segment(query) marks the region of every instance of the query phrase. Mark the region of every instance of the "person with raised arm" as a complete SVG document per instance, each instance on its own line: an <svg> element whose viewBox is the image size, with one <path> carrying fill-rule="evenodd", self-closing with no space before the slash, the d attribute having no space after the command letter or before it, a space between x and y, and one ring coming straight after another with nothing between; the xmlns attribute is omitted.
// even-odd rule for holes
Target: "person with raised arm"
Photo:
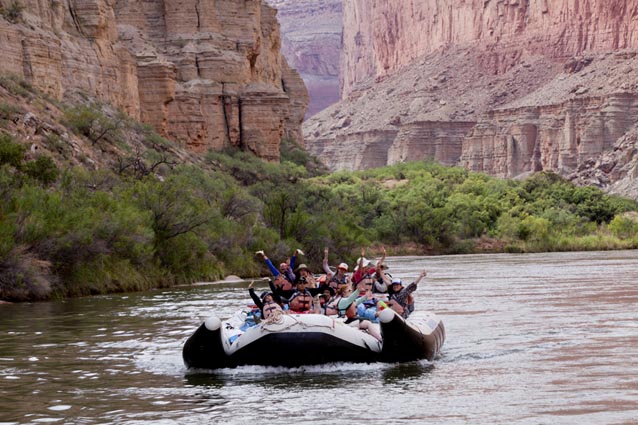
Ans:
<svg viewBox="0 0 638 425"><path fill-rule="evenodd" d="M268 291L263 292L261 296L257 296L253 288L254 281L251 281L248 287L248 290L251 297L255 304L259 309L261 313L261 317L264 319L267 319L271 316L277 312L283 313L283 310L281 306L281 301L278 295Z"/></svg>
<svg viewBox="0 0 638 425"><path fill-rule="evenodd" d="M348 265L343 262L338 265L335 274L330 268L328 262L328 249L326 246L324 249L323 268L327 276L326 280L331 288L336 291L340 285L346 284L351 282L349 277L347 273L348 271Z"/></svg>
<svg viewBox="0 0 638 425"><path fill-rule="evenodd" d="M297 249L289 259L285 262L280 263L279 269L275 268L271 260L267 256L263 250L257 251L255 255L261 256L271 272L275 281L275 285L283 287L284 290L292 289L296 278L294 271L295 262L296 262L297 255L305 255L300 249ZM281 275L286 282L281 281Z"/></svg>
<svg viewBox="0 0 638 425"><path fill-rule="evenodd" d="M381 294L387 294L388 290L391 285L391 276L385 271L389 268L384 263L387 253L385 247L383 247L383 254L381 258L376 265L376 272L374 278L373 292Z"/></svg>
<svg viewBox="0 0 638 425"><path fill-rule="evenodd" d="M417 279L406 287L404 287L400 278L392 278L392 293L388 302L387 305L404 318L407 319L414 308L412 302L412 308L410 308L410 298L412 294L417 288L418 283L425 277L427 276L427 272L423 270Z"/></svg>

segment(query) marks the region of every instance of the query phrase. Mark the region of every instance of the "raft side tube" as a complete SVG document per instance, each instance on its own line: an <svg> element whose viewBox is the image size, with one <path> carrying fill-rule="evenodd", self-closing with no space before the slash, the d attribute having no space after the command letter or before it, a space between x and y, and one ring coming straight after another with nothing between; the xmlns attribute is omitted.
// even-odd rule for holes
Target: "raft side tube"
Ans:
<svg viewBox="0 0 638 425"><path fill-rule="evenodd" d="M313 365L337 362L370 363L379 361L380 353L374 351L367 347L363 347L324 332L283 332L267 334L240 348L230 356L234 365L243 365L252 364L268 366L298 367L304 365Z"/></svg>
<svg viewBox="0 0 638 425"><path fill-rule="evenodd" d="M216 318L210 318L197 329L193 335L188 338L184 346L182 354L185 366L188 368L213 369L221 368L230 366L230 362L224 347L221 325L221 321Z"/></svg>
<svg viewBox="0 0 638 425"><path fill-rule="evenodd" d="M382 360L388 362L401 362L425 359L432 361L443 344L444 340L444 330L442 322L439 320L437 325L432 332L424 333L416 327L408 323L400 316L389 309L385 309L380 317L381 327L383 338Z"/></svg>

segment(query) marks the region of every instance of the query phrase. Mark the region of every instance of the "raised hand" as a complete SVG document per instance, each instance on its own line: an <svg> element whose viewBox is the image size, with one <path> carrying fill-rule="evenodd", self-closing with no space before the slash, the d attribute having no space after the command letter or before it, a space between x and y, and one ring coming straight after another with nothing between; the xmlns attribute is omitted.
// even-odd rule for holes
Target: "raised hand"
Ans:
<svg viewBox="0 0 638 425"><path fill-rule="evenodd" d="M423 270L420 274L417 280L417 282L420 282L423 278L427 276L427 271L425 270Z"/></svg>

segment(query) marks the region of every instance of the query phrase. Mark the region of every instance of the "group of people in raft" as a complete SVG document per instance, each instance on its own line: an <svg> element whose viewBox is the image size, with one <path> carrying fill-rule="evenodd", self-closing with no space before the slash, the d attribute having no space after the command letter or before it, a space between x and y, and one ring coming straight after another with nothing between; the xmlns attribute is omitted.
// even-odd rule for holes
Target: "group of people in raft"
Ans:
<svg viewBox="0 0 638 425"><path fill-rule="evenodd" d="M303 314L308 313L322 314L344 318L346 323L360 328L380 340L381 336L377 327L371 323L378 323L377 313L384 308L390 308L406 319L414 310L414 299L412 294L417 288L418 283L428 274L423 270L415 281L404 287L401 279L393 277L387 272L388 268L384 263L386 255L385 248L382 257L374 264L365 257L365 249L363 249L352 274L348 274L349 268L346 263L341 263L334 269L328 265L328 248L324 248L323 274L315 276L304 263L295 268L297 257L304 254L298 248L289 259L277 268L262 250L255 253L262 257L274 277L269 282L270 290L258 296L253 288L253 282L248 286L249 293L262 319L268 320L271 316L287 313Z"/></svg>

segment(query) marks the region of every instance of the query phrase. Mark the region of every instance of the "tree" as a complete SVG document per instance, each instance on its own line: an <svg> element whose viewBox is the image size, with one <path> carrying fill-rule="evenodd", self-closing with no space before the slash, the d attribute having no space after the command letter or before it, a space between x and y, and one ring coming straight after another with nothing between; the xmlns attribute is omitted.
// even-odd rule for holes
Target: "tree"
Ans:
<svg viewBox="0 0 638 425"><path fill-rule="evenodd" d="M93 146L97 145L101 141L108 138L112 138L117 135L120 128L126 120L126 116L122 113L118 113L113 120L108 117L95 107L87 106L77 106L66 111L65 117L68 124L91 141Z"/></svg>

